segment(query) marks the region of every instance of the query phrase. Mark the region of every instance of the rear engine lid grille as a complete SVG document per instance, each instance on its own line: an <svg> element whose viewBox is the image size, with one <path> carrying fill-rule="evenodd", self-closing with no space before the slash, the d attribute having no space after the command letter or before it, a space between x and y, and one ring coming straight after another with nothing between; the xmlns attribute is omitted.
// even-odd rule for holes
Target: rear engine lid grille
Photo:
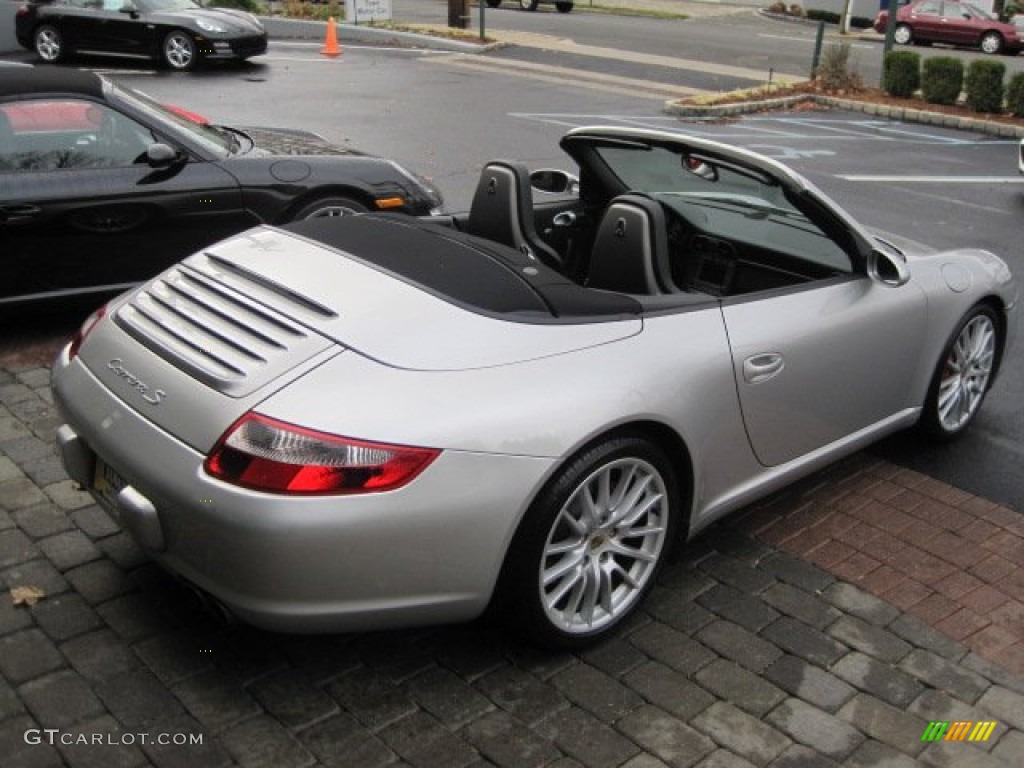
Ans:
<svg viewBox="0 0 1024 768"><path fill-rule="evenodd" d="M333 312L286 289L210 254L200 254L169 270L139 290L115 314L118 325L142 344L203 383L231 397L243 397L334 344L297 320L308 315L321 320L335 316Z"/></svg>

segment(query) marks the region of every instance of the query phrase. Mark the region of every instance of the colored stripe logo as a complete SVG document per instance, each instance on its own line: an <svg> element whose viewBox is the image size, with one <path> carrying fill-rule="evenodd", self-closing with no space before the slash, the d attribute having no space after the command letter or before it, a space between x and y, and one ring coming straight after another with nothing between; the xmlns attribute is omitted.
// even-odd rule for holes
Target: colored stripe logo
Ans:
<svg viewBox="0 0 1024 768"><path fill-rule="evenodd" d="M931 721L924 731L921 738L921 742L959 741L984 742L990 738L997 724L997 721Z"/></svg>

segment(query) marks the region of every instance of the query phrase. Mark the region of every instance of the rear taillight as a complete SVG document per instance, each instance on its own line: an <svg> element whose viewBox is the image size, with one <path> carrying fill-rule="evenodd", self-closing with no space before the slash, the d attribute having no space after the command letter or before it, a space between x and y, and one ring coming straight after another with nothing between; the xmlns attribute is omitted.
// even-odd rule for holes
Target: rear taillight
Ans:
<svg viewBox="0 0 1024 768"><path fill-rule="evenodd" d="M261 491L290 494L348 494L378 492L396 489L408 483L439 455L439 450L368 442L316 431L250 413L231 426L213 449L204 466L207 473L225 482Z"/></svg>
<svg viewBox="0 0 1024 768"><path fill-rule="evenodd" d="M107 305L103 305L88 316L82 324L76 333L72 336L68 352L69 360L73 360L77 355L82 344L88 335L105 316L107 311Z"/></svg>

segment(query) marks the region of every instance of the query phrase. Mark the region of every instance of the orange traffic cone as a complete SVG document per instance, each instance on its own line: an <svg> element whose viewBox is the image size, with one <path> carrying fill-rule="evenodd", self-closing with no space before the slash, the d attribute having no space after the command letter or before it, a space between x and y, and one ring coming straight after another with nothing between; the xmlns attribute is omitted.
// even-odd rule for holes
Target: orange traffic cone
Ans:
<svg viewBox="0 0 1024 768"><path fill-rule="evenodd" d="M327 23L325 41L320 53L325 56L332 57L339 57L342 53L337 38L335 18L331 17Z"/></svg>

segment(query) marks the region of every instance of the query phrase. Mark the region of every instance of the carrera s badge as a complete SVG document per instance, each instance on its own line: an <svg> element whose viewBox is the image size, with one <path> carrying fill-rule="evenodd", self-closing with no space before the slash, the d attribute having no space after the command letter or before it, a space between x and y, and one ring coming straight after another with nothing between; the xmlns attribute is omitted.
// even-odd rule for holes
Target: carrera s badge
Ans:
<svg viewBox="0 0 1024 768"><path fill-rule="evenodd" d="M136 376L125 368L123 361L119 358L114 358L107 362L107 368L120 378L126 382L141 395L144 400L153 405L159 405L166 397L166 393L163 389L150 390L150 387Z"/></svg>

